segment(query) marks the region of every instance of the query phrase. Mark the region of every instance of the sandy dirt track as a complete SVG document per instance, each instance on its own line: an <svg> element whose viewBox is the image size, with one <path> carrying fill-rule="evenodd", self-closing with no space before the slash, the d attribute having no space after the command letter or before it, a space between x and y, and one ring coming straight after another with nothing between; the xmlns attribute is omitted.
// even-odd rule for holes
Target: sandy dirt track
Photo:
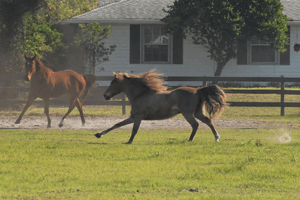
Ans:
<svg viewBox="0 0 300 200"><path fill-rule="evenodd" d="M65 119L64 126L61 128L57 127L61 119L61 116L50 116L52 121L50 129L55 129L76 130L78 129L95 130L99 131L104 130L125 119L127 117L103 117L85 116L86 122L85 126L81 126L81 121L79 116L70 116ZM16 125L14 123L18 116L18 114L0 114L0 129L47 129L47 121L46 116L42 115L25 115L22 120L20 124ZM214 122L216 128L221 127L252 127L275 128L288 128L288 127L292 128L291 124L276 122L253 121L243 120L229 120L215 119ZM166 120L144 121L143 120L140 126L140 129L148 130L163 129L180 129L191 128L187 121L182 118L172 118ZM127 125L119 129L128 130L132 129L132 125ZM208 128L206 125L199 121L199 128Z"/></svg>

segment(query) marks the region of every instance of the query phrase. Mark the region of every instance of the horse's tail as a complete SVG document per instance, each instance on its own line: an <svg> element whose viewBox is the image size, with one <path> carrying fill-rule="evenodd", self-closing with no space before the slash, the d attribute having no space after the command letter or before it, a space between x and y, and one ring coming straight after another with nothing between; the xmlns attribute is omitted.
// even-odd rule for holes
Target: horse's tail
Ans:
<svg viewBox="0 0 300 200"><path fill-rule="evenodd" d="M88 93L92 88L92 87L94 84L96 80L96 77L95 76L90 74L83 75L84 78L86 83L86 87L81 101L82 105L83 103L86 98Z"/></svg>
<svg viewBox="0 0 300 200"><path fill-rule="evenodd" d="M227 97L225 93L219 86L215 85L211 85L211 86L202 87L198 89L197 93L199 94L200 98L199 104L198 107L201 106L200 110L201 109L202 109L203 104L205 104L205 108L208 113L209 113L209 116L212 120L212 118L217 117L223 112L225 107L229 105L226 103L226 99Z"/></svg>

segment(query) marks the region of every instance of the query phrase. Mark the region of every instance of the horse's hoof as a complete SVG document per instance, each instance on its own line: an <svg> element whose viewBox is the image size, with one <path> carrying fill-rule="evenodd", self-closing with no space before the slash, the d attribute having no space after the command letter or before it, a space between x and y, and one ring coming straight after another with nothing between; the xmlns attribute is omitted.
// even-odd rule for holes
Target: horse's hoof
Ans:
<svg viewBox="0 0 300 200"><path fill-rule="evenodd" d="M99 138L103 135L100 133L98 133L94 135L98 138Z"/></svg>
<svg viewBox="0 0 300 200"><path fill-rule="evenodd" d="M59 124L59 127L62 127L63 125L64 124Z"/></svg>
<svg viewBox="0 0 300 200"><path fill-rule="evenodd" d="M125 143L122 144L131 144L133 143L129 141Z"/></svg>
<svg viewBox="0 0 300 200"><path fill-rule="evenodd" d="M17 120L15 123L16 124L20 124L20 121Z"/></svg>
<svg viewBox="0 0 300 200"><path fill-rule="evenodd" d="M219 138L218 139L217 137L216 142L219 142Z"/></svg>
<svg viewBox="0 0 300 200"><path fill-rule="evenodd" d="M48 125L47 128L51 128L51 125Z"/></svg>

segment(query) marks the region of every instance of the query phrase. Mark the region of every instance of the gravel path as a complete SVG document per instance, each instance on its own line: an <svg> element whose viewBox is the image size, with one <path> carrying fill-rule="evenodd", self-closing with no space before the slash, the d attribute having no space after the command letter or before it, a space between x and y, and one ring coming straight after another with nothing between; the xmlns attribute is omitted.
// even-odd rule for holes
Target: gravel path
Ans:
<svg viewBox="0 0 300 200"><path fill-rule="evenodd" d="M51 129L59 129L74 130L79 129L96 130L100 131L108 128L121 121L125 119L125 117L102 117L86 116L86 122L85 126L81 126L81 121L79 116L70 116L66 119L62 128L58 127L61 117L51 116L52 124ZM46 116L42 115L25 115L22 120L20 124L16 125L14 123L18 116L17 114L0 114L0 129L47 129L47 121ZM216 127L254 127L275 128L291 127L293 126L285 123L275 122L256 121L242 120L231 120L215 119L214 123ZM140 129L148 130L153 129L167 129L190 128L190 126L186 120L182 118L172 118L166 120L144 121L143 120L140 126ZM126 126L119 128L125 130L132 129L132 125L126 125ZM206 125L200 122L199 124L199 128L207 127Z"/></svg>

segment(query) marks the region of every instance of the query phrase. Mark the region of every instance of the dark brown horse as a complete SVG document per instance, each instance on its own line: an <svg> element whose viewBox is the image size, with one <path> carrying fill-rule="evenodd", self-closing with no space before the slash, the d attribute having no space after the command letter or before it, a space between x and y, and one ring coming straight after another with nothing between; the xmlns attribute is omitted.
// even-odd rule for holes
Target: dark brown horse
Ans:
<svg viewBox="0 0 300 200"><path fill-rule="evenodd" d="M124 92L129 99L131 103L132 108L130 117L127 119L102 132L96 134L94 135L98 138L112 130L128 124L133 123L133 128L131 136L127 144L131 144L138 130L142 120L157 120L170 118L182 112L182 114L192 127L192 132L189 141L192 141L198 128L198 123L195 118L199 119L210 127L215 137L218 142L220 137L215 128L212 121L213 117L218 113L221 114L226 106L226 93L216 85L198 88L199 89L188 87L180 87L174 90L167 90L167 88L164 84L161 74L156 74L152 71L139 75L130 75L126 73L114 73L115 77L112 81L109 87L104 94L105 99L108 100L119 93ZM207 110L208 116L204 115Z"/></svg>
<svg viewBox="0 0 300 200"><path fill-rule="evenodd" d="M79 99L84 91L82 103L83 102L90 89L91 89L95 81L95 76L91 75L82 75L74 71L69 70L57 72L52 71L51 69L47 67L35 56L32 58L24 56L26 60L25 65L25 80L30 82L30 90L27 103L26 104L18 119L16 120L15 124L19 124L23 116L26 111L36 98L41 98L44 102L44 113L46 114L48 121L48 126L46 127L51 127L51 120L49 114L49 99L61 96L68 93L69 101L69 108L67 112L63 117L60 122L59 127L63 127L63 122L69 113L73 110L75 106L78 108L81 118L82 123L84 126L85 122L83 111L82 108L82 104Z"/></svg>

